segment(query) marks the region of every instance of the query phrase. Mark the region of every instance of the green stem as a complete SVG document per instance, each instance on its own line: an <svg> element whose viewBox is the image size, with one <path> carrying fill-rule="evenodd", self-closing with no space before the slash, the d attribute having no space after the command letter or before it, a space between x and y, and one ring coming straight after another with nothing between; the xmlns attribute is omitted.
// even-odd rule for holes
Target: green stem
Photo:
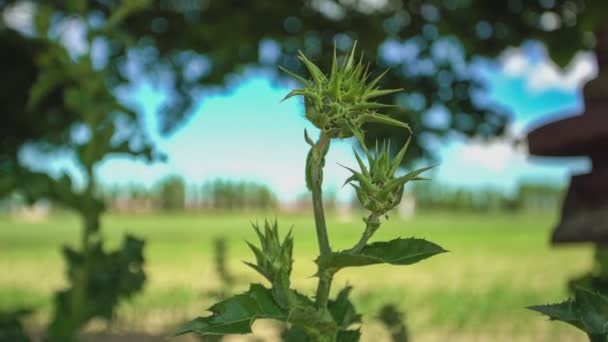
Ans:
<svg viewBox="0 0 608 342"><path fill-rule="evenodd" d="M608 342L608 335L606 334L588 334L589 341L592 342Z"/></svg>
<svg viewBox="0 0 608 342"><path fill-rule="evenodd" d="M324 159L330 144L330 137L326 135L322 132L317 142L312 148L312 157L310 165L311 185L313 207L316 231L319 246L320 260L332 253L329 241L326 224L323 203L322 190ZM319 308L326 308L329 297L333 275L324 269L319 269L319 280L317 288L316 303Z"/></svg>
<svg viewBox="0 0 608 342"><path fill-rule="evenodd" d="M96 182L94 173L92 167L86 167L87 182L87 186L84 192L84 199L85 203L84 208L80 211L83 221L83 228L81 240L81 246L84 259L84 263L73 284L74 290L71 305L71 319L73 326L68 334L72 336L76 335L85 319L84 311L87 307L87 290L92 273L91 256L90 258L92 240L99 231L100 214L95 202L95 192Z"/></svg>
<svg viewBox="0 0 608 342"><path fill-rule="evenodd" d="M347 251L347 252L355 254L360 252L365 246L369 240L377 230L380 225L380 215L373 213L371 213L368 217L366 221L366 226L364 231L360 239L354 247Z"/></svg>

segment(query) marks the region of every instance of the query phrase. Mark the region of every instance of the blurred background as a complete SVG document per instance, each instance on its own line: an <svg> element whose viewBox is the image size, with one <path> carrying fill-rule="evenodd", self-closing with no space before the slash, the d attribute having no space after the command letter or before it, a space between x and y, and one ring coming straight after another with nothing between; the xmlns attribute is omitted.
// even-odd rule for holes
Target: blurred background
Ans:
<svg viewBox="0 0 608 342"><path fill-rule="evenodd" d="M578 341L585 337L562 323L550 323L525 306L564 300L568 294L568 281L594 269L593 243L553 247L549 244L572 175L591 171L591 160L584 155L565 158L536 158L529 155L526 133L548 122L584 113L587 103L582 88L608 67L598 52L608 51L607 2L600 0L512 0L496 2L477 0L336 0L248 1L234 0L20 1L0 0L0 173L0 329L17 321L35 338L46 335L48 322L57 322L62 290L81 287L70 270L78 268L62 245L87 255L88 231L110 251L119 247L125 233L145 241L141 282L102 314L90 314L78 325L84 340L163 340L182 322L204 313L208 305L261 279L240 261L253 259L243 241L255 238L249 222L276 218L284 232L292 225L295 237L294 284L308 293L314 290L316 239L304 172L307 147L303 137L304 127L315 136L318 130L304 119L301 99L280 100L298 84L279 71L279 65L306 76L296 56L299 49L327 71L335 43L338 54L348 53L355 42L375 77L388 68L381 87L405 89L379 100L396 106L386 113L411 125L414 134L403 168L436 165L429 175L431 180L407 185L404 199L379 232L382 237L417 236L436 242L452 252L419 265L401 268L384 266L345 271L336 278L336 288L353 284L355 302L364 316L362 340L409 341ZM343 249L358 240L364 215L351 188L341 186L350 173L338 164L356 166L352 150L360 148L352 138L333 144L327 158L324 187L332 246ZM409 137L401 131L371 124L365 127L370 142L388 138L399 147ZM248 339L277 340L276 327L263 322L254 326L255 336ZM607 82L600 82L593 94L604 94Z"/></svg>

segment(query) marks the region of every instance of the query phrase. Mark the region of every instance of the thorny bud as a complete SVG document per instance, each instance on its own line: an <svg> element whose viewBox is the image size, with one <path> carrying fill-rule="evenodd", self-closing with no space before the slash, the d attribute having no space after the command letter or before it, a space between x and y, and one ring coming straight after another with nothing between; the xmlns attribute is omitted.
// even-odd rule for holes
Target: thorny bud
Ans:
<svg viewBox="0 0 608 342"><path fill-rule="evenodd" d="M293 238L290 231L285 237L282 242L279 237L277 221L271 222L265 221L263 234L257 223L252 225L260 241L260 248L248 242L248 244L256 259L256 264L244 262L266 278L272 284L273 290L273 294L278 303L285 307L288 306L290 293L289 288L290 283L289 278L291 273L293 261L292 255L293 249Z"/></svg>
<svg viewBox="0 0 608 342"><path fill-rule="evenodd" d="M285 96L284 100L297 95L304 96L305 117L324 133L332 138L345 138L352 137L363 124L369 122L376 122L410 129L407 124L378 113L377 110L391 106L371 101L369 100L377 97L401 91L403 89L395 89L381 90L376 86L386 72L369 82L368 66L363 64L362 55L358 62L355 61L355 44L342 63L338 64L335 49L332 64L331 72L328 77L300 51L298 57L304 64L308 70L312 79L308 80L285 69L280 68L285 72L300 82L304 88L294 90Z"/></svg>
<svg viewBox="0 0 608 342"><path fill-rule="evenodd" d="M425 179L418 176L432 167L427 167L411 172L403 176L397 177L395 174L403 159L409 143L409 139L403 147L395 156L391 161L390 154L390 143L383 143L381 149L376 143L375 154L370 153L364 143L362 146L368 160L369 168L364 163L358 153L354 151L355 156L360 168L361 172L359 172L347 167L346 168L352 172L352 176L347 179L345 184L349 183L355 189L358 198L363 207L375 214L380 216L385 214L400 203L404 190L404 185L409 181L420 180Z"/></svg>

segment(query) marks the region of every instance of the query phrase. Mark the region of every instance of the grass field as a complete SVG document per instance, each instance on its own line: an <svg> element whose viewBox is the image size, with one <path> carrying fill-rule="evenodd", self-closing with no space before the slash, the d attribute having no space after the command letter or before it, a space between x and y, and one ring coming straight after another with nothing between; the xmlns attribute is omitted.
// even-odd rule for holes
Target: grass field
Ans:
<svg viewBox="0 0 608 342"><path fill-rule="evenodd" d="M407 323L414 341L580 341L585 337L562 323L551 323L537 314L524 309L528 305L559 301L566 297L565 284L569 278L587 270L591 264L591 248L587 246L551 248L548 244L549 231L556 217L535 214L507 215L496 214L486 215L429 213L419 215L406 222L393 217L381 229L378 237L414 236L426 238L441 245L450 252L412 266L376 266L342 271L336 278L334 289L349 284L354 286L353 294L360 309L366 316L363 326L364 340L382 341L385 334L372 318L382 304L392 302L407 312ZM225 236L228 240L229 266L244 288L250 281L263 281L240 261L252 259L243 241L254 237L249 223L250 219L264 220L264 214L181 214L177 215L105 216L103 223L110 248L118 243L126 231L146 239L146 267L149 278L144 292L120 308L116 321L109 329L113 331L136 331L162 335L170 333L175 324L202 314L211 302L205 294L218 288L218 282L211 261L211 246L214 236ZM30 222L8 217L0 217L0 308L29 306L39 310L30 323L33 327L43 324L49 313L53 292L65 285L60 245L73 243L78 239L79 220L71 216L56 216L41 222ZM294 224L296 260L293 281L297 287L311 294L315 284L313 259L316 254L316 241L311 217L279 215L279 226L284 232ZM330 239L336 248L348 248L358 238L360 230L359 217L350 221L329 218Z"/></svg>

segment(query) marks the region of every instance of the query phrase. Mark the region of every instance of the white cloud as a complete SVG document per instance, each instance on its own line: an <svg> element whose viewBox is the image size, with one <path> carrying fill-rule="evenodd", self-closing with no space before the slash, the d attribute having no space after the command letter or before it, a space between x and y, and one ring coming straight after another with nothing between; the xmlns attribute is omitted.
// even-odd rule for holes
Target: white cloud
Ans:
<svg viewBox="0 0 608 342"><path fill-rule="evenodd" d="M502 58L502 67L504 73L511 77L517 77L522 76L529 66L528 59L518 50L514 49L510 49L505 52Z"/></svg>
<svg viewBox="0 0 608 342"><path fill-rule="evenodd" d="M468 144L462 146L459 151L461 162L475 164L484 168L490 172L503 172L512 164L522 162L525 158L525 153L524 149L519 149L504 141L495 140L487 143L485 143L478 141L472 141Z"/></svg>
<svg viewBox="0 0 608 342"><path fill-rule="evenodd" d="M585 52L578 52L568 66L563 70L550 60L546 53L539 58L533 58L522 49L510 49L505 52L501 58L502 71L508 76L514 78L524 78L528 89L532 92L541 92L549 90L555 90L572 91L578 89L588 81L596 77L597 73L597 65L593 54Z"/></svg>

